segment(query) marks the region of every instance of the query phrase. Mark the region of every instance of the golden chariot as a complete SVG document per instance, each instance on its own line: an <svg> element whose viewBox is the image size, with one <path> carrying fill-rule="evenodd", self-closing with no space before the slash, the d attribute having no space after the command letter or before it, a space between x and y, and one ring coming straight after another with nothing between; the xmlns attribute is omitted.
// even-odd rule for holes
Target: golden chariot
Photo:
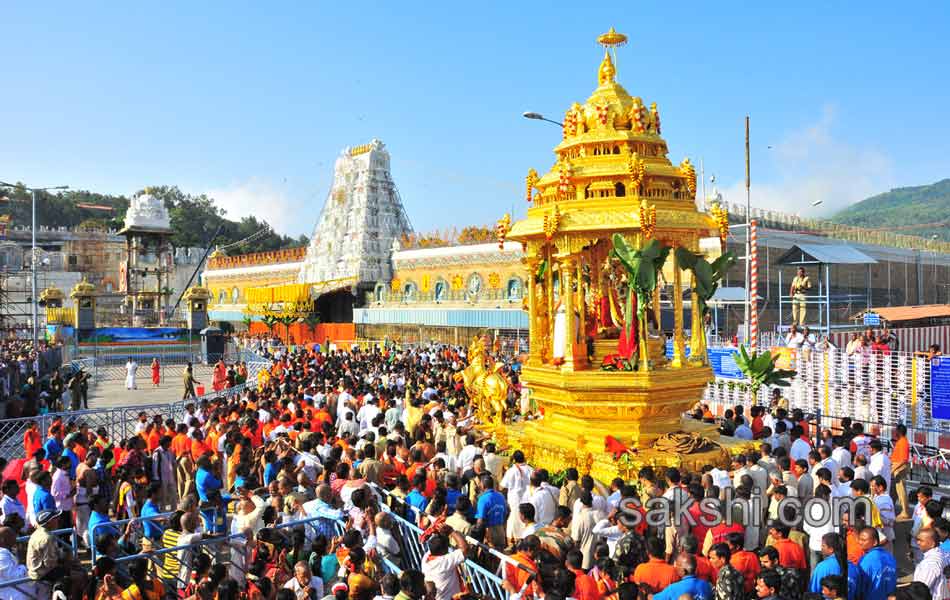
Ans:
<svg viewBox="0 0 950 600"><path fill-rule="evenodd" d="M682 417L701 397L713 374L706 362L703 335L691 335L691 359L687 358L684 335L684 294L690 275L677 264L676 253L671 250L660 277L672 286L673 356L666 358L666 341L656 328L633 332L618 292L625 284L611 253L614 235L619 233L630 248L643 249L652 239L672 249L683 247L699 255L701 238L724 238L727 225L722 211L712 216L696 209L696 171L687 158L677 165L670 161L657 106L629 94L616 80L614 48L627 40L612 29L597 39L606 50L598 71L598 87L584 104L573 103L563 118L563 139L554 149L556 162L544 176L530 169L526 182L527 218L511 224L507 214L499 223L499 238L523 243L527 273L530 350L521 378L543 417L486 427L505 445L522 448L534 466L557 470L572 466L605 482L642 464L666 465L720 463L728 459L728 453L714 445L692 456L652 448L657 439L674 431L699 432L713 439L712 427ZM631 358L637 367L606 370L602 365L618 356L618 330L624 332L628 355L631 338L638 340ZM660 320L660 289L657 285L647 311L656 323ZM690 330L703 331L700 311L692 311Z"/></svg>

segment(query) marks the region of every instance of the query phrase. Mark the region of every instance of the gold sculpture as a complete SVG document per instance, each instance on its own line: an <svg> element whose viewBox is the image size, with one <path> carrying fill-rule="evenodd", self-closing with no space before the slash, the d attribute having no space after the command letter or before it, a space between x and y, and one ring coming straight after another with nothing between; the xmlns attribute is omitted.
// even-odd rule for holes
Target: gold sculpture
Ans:
<svg viewBox="0 0 950 600"><path fill-rule="evenodd" d="M535 196L525 218L513 224L505 239L522 242L529 274L526 298L529 321L530 352L521 377L544 417L506 424L502 436L525 450L533 466L556 470L572 466L606 481L619 474L615 459L606 449L611 440L624 447L639 450L635 463L679 464L684 460L678 454L652 451L652 441L667 433L691 428L680 416L699 399L712 375L708 366L691 363L684 358L683 279L674 259L668 259L657 278L681 288L667 292L674 300L673 359L665 358L665 341L656 329L623 322L628 294L627 272L612 262L613 236L619 234L637 252L651 239L671 249L675 244L698 253L701 239L719 234L717 221L683 200L685 193L696 194L695 170L687 160L676 166L669 161L655 102L647 112L642 99L630 94L617 82L614 49L627 39L612 29L598 39L607 49L598 69L598 86L584 104L573 104L565 113L562 141L553 149L557 159L551 170L531 182ZM644 357L642 370L602 369L614 357L623 353ZM491 410L485 419L497 424L499 411L479 385L472 388L482 412ZM477 373L487 373L483 343L470 350L470 382ZM659 293L642 295L642 314L659 315Z"/></svg>
<svg viewBox="0 0 950 600"><path fill-rule="evenodd" d="M695 199L697 178L695 169L688 158L685 158L680 165L679 169L683 176L691 199Z"/></svg>
<svg viewBox="0 0 950 600"><path fill-rule="evenodd" d="M532 202L532 191L537 183L539 178L536 170L532 168L528 171L526 179L526 198L527 202Z"/></svg>
<svg viewBox="0 0 950 600"><path fill-rule="evenodd" d="M496 232L496 238L500 249L504 249L504 245L508 233L511 227L511 219L510 214L506 213L502 218L497 221L495 230Z"/></svg>
<svg viewBox="0 0 950 600"><path fill-rule="evenodd" d="M476 415L481 423L497 427L503 425L509 386L507 379L499 373L502 365L498 363L491 364L486 350L487 342L484 336L475 336L469 347L467 356L468 366L462 371L455 374L454 378L456 382L461 381L476 409Z"/></svg>

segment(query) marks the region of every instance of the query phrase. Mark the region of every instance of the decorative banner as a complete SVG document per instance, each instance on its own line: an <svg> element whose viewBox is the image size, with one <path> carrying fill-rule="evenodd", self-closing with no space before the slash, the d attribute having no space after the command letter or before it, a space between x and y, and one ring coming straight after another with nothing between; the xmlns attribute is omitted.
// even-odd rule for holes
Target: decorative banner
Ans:
<svg viewBox="0 0 950 600"><path fill-rule="evenodd" d="M451 288L456 291L464 289L464 281L463 277L459 274L454 274L451 279Z"/></svg>
<svg viewBox="0 0 950 600"><path fill-rule="evenodd" d="M500 278L499 274L495 272L491 272L488 276L488 283L490 289L498 289L500 285Z"/></svg>
<svg viewBox="0 0 950 600"><path fill-rule="evenodd" d="M424 293L428 293L431 288L431 274L423 274L420 281L420 291Z"/></svg>

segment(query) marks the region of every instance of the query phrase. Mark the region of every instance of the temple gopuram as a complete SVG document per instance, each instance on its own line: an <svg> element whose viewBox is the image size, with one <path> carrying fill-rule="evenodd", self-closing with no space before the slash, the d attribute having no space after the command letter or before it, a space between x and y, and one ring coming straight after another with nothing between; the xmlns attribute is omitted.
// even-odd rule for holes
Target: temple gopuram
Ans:
<svg viewBox="0 0 950 600"><path fill-rule="evenodd" d="M526 181L526 200L530 203L526 218L509 226L508 216L499 223L501 237L522 243L526 268L530 353L521 378L544 417L504 425L489 405L481 411L495 421L489 429L504 442L523 448L532 465L557 470L572 466L607 482L618 474L618 460L628 464L679 464L691 461L715 462L724 449L692 430L670 436L688 426L680 416L699 400L712 374L706 363L701 334L691 339L691 360L686 351L683 293L673 293L674 330L672 359L665 357L665 339L658 329L660 302L658 281L670 282L674 291L687 292L691 275L677 262L678 248L700 255L700 239L721 236L721 221L696 209L696 172L687 158L675 165L670 159L657 105L630 94L616 79L614 48L626 42L626 37L612 30L598 39L606 50L597 72L597 87L586 102L572 104L563 119L563 140L554 149L555 163L543 176L530 169ZM702 331L699 311L692 311L691 331ZM469 352L477 363L482 352L477 340Z"/></svg>

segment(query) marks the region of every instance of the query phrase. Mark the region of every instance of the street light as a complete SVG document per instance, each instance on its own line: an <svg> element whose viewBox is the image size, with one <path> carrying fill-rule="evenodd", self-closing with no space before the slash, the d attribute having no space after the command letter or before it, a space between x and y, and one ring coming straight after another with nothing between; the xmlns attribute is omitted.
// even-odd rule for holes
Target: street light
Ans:
<svg viewBox="0 0 950 600"><path fill-rule="evenodd" d="M38 311L37 288L36 257L36 192L52 191L57 190L67 190L70 186L58 186L40 187L34 188L21 185L15 185L0 181L0 187L6 187L12 189L22 189L30 191L31 195L31 266L31 282L32 326L32 341L34 350L38 348Z"/></svg>
<svg viewBox="0 0 950 600"><path fill-rule="evenodd" d="M559 127L563 127L563 124L545 117L541 114L536 112L529 112L524 112L522 116L527 119L545 121L553 124Z"/></svg>

